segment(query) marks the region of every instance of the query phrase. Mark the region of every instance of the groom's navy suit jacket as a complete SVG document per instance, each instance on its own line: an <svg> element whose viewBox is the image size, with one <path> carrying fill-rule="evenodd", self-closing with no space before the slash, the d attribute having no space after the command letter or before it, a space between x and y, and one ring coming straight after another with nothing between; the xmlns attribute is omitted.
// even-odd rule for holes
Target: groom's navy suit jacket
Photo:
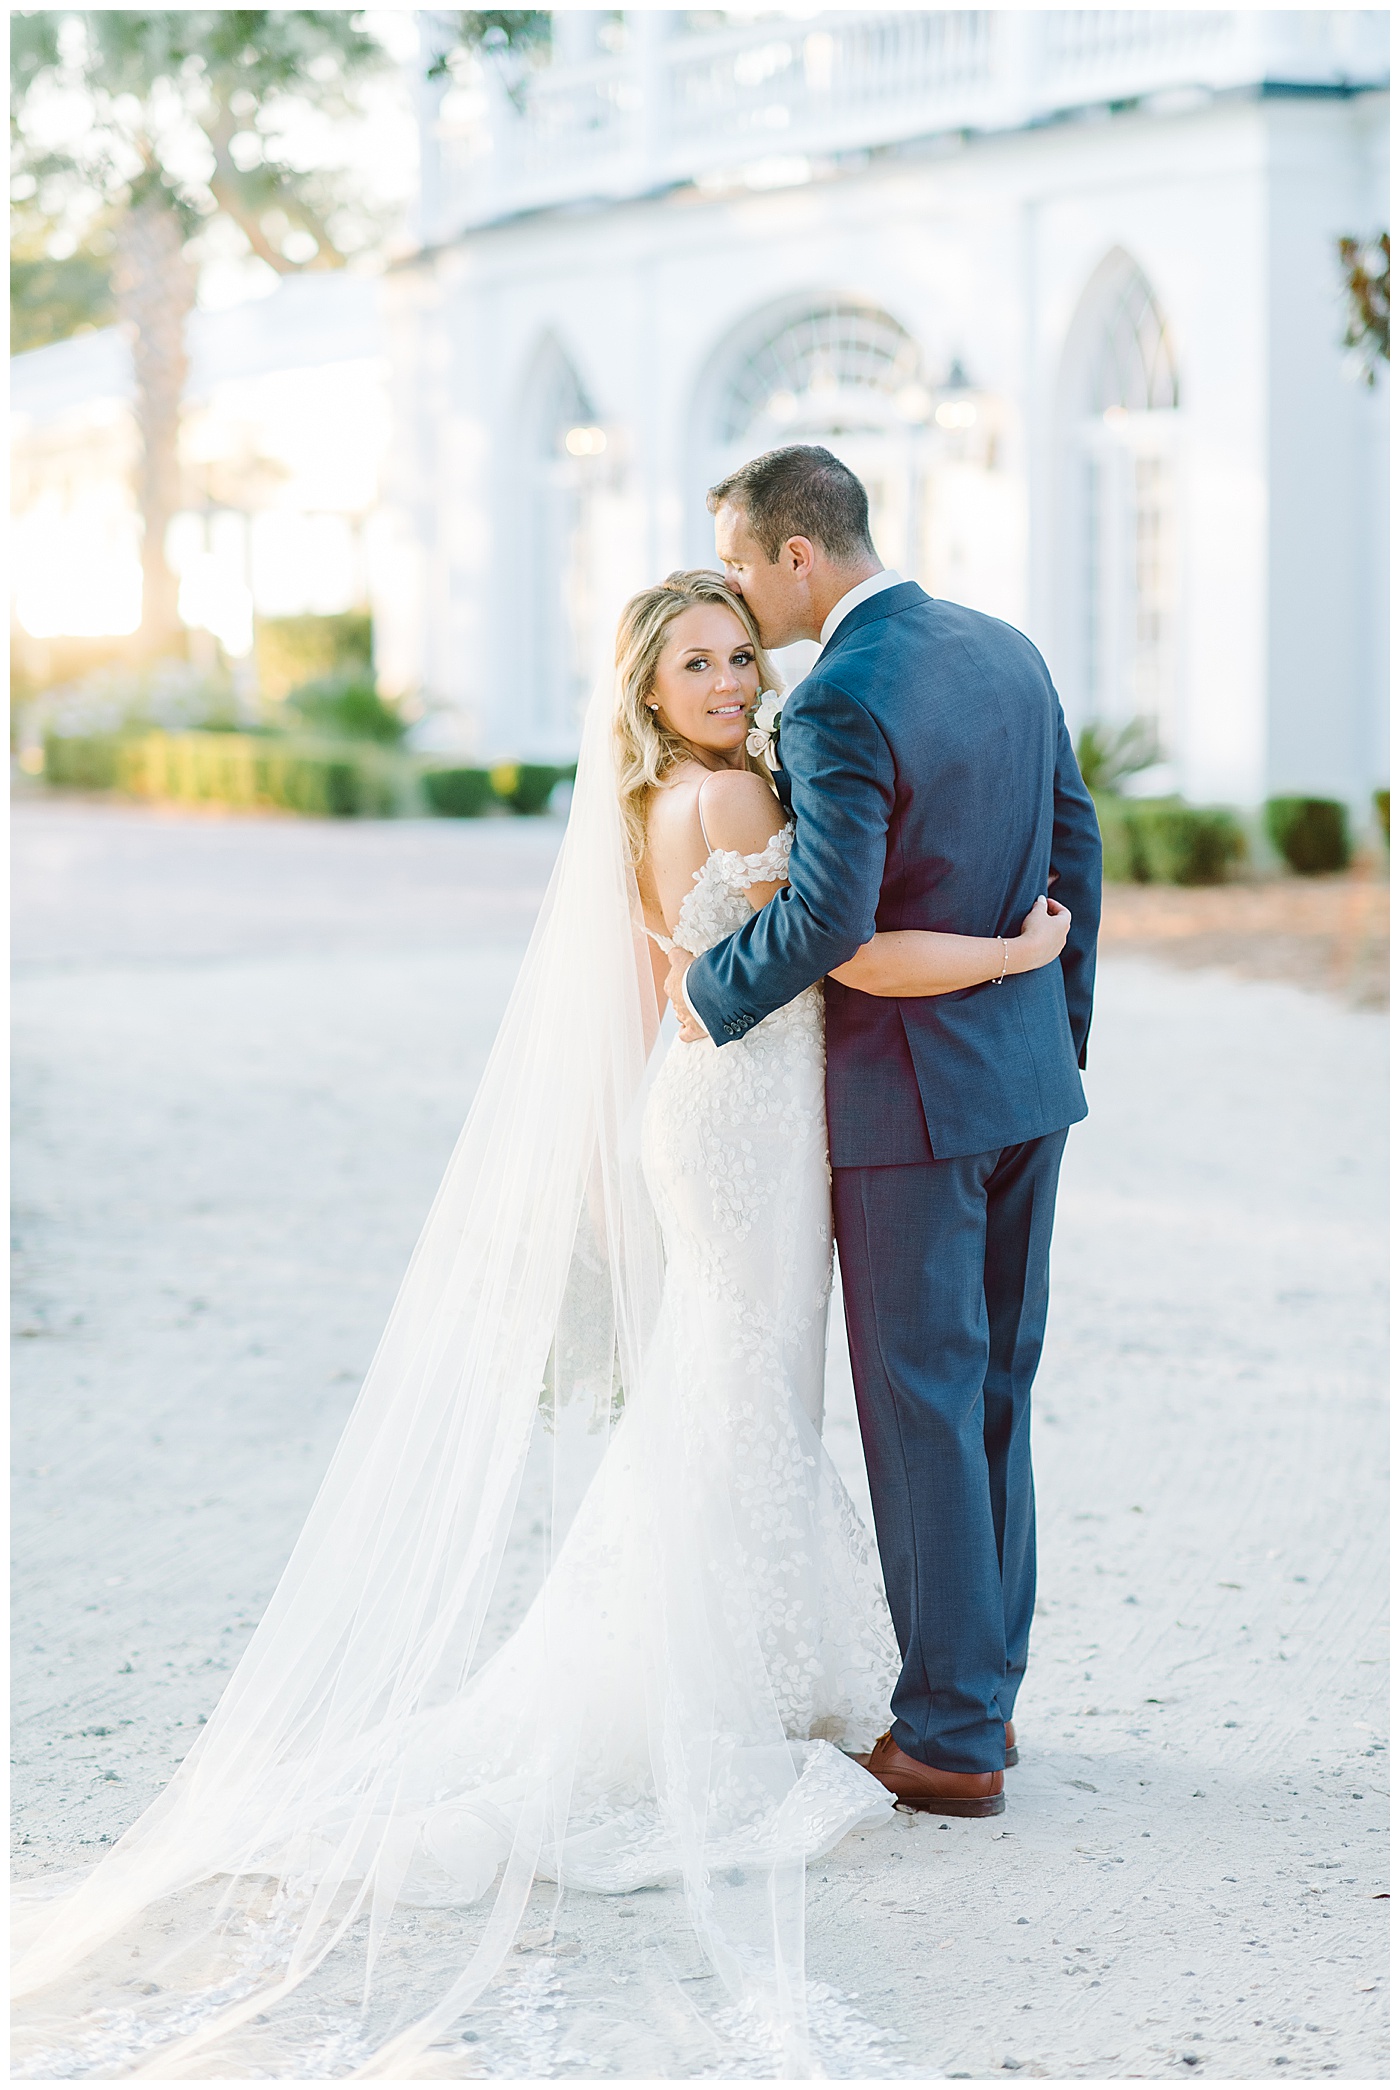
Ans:
<svg viewBox="0 0 1400 2090"><path fill-rule="evenodd" d="M717 1044L733 1041L849 957L878 929L919 928L980 936L1015 935L1036 898L1048 891L1074 913L1070 939L1058 964L932 998L886 1000L827 981L827 1097L831 1159L836 1168L894 1164L986 1153L1062 1129L1087 1115L1080 1077L1091 1016L1101 872L1100 835L1048 671L1033 645L1014 628L901 582L850 611L783 709L779 749L796 824L789 885L735 934L693 962L686 977L691 1002Z"/></svg>

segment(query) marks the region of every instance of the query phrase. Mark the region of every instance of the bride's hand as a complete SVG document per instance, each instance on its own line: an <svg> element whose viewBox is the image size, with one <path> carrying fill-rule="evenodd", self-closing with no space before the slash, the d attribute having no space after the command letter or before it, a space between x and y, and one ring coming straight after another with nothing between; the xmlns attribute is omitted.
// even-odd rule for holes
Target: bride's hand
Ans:
<svg viewBox="0 0 1400 2090"><path fill-rule="evenodd" d="M1050 897L1040 897L1023 920L1020 934L1009 942L1008 972L1017 973L1036 970L1057 959L1063 950L1072 924L1071 911Z"/></svg>
<svg viewBox="0 0 1400 2090"><path fill-rule="evenodd" d="M680 1039L684 1042L701 1042L708 1034L696 1019L684 995L683 984L685 974L693 959L693 953L678 946L672 949L665 990L678 1018Z"/></svg>

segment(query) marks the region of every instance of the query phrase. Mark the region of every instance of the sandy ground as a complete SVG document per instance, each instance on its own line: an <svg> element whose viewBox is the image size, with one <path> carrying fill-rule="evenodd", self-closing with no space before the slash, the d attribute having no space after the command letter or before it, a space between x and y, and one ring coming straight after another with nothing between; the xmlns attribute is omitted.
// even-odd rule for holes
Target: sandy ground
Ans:
<svg viewBox="0 0 1400 2090"><path fill-rule="evenodd" d="M1297 986L1168 969L1109 949L1092 1047L1089 1120L1069 1142L1037 1430L1043 1589L1006 1815L983 1824L904 1815L849 1839L811 1878L810 1969L886 2032L883 2072L896 2076L1379 2078L1386 2073L1384 1787L1384 1019ZM357 1385L482 1064L559 836L550 822L351 825L203 820L92 805L30 802L17 809L16 1829L22 1874L94 1856L160 1786L207 1712L274 1582ZM837 1392L827 1434L853 1486L861 1478L853 1415Z"/></svg>
<svg viewBox="0 0 1400 2090"><path fill-rule="evenodd" d="M1218 887L1116 886L1107 892L1102 939L1105 952L1147 954L1190 969L1221 968L1245 978L1282 980L1336 996L1355 1008L1386 1008L1389 1000L1389 867L1372 855L1362 856L1346 874L1252 880Z"/></svg>

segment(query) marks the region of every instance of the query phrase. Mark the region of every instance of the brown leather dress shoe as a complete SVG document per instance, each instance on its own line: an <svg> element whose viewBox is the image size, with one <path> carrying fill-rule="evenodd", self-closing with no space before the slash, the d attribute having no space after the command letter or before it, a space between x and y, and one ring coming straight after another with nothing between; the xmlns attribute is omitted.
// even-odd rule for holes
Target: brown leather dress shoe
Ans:
<svg viewBox="0 0 1400 2090"><path fill-rule="evenodd" d="M867 1768L903 1805L919 1811L963 1817L984 1818L1004 1812L1003 1773L963 1774L925 1765L902 1751L887 1732L878 1739L867 1761Z"/></svg>
<svg viewBox="0 0 1400 2090"><path fill-rule="evenodd" d="M1008 1768L1018 1763L1019 1759L1014 1723L1008 1720L1005 1724L1006 1748L1005 1763Z"/></svg>

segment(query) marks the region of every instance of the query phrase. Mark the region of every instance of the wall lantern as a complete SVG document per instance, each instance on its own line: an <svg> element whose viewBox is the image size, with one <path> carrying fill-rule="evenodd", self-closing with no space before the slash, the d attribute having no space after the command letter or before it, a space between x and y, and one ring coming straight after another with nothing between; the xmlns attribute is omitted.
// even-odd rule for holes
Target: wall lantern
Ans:
<svg viewBox="0 0 1400 2090"><path fill-rule="evenodd" d="M948 431L965 431L975 426L979 416L978 397L959 358L954 357L944 384L939 389L933 416L939 428Z"/></svg>
<svg viewBox="0 0 1400 2090"><path fill-rule="evenodd" d="M576 426L567 430L564 437L564 448L570 456L581 458L599 456L607 449L607 436L602 428L595 426Z"/></svg>

